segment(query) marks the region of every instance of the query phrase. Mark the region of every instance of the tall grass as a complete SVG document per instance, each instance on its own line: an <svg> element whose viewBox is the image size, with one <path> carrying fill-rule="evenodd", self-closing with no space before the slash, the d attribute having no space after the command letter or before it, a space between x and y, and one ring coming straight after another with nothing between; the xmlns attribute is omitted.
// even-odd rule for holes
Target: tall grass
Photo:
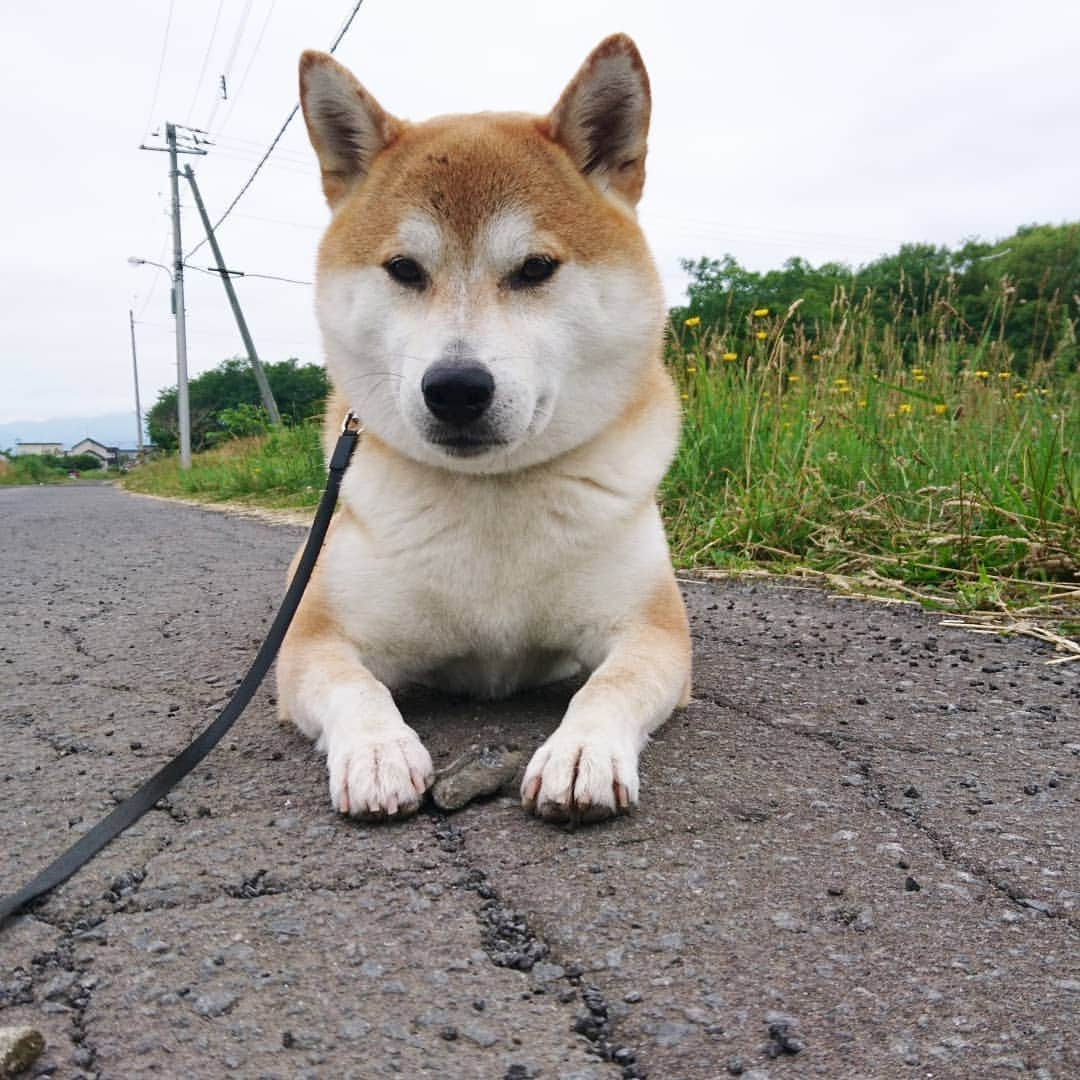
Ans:
<svg viewBox="0 0 1080 1080"><path fill-rule="evenodd" d="M209 501L232 501L277 507L313 507L318 501L325 477L318 425L313 423L276 429L266 435L233 440L214 449L194 456L190 470L180 470L176 456L162 458L136 468L124 477L123 484L130 490L161 495L191 497Z"/></svg>
<svg viewBox="0 0 1080 1080"><path fill-rule="evenodd" d="M884 325L872 315L872 296L854 303L839 289L825 325L800 324L797 303L786 312L756 312L747 323L710 330L687 324L672 328L667 359L682 396L685 418L682 446L660 493L676 563L689 568L765 568L827 574L965 610L1050 604L1057 615L1080 606L1080 376L1066 364L1072 324L1063 319L1060 350L1021 374L1002 334L1009 303L1007 283L979 335L954 333L956 314L947 293L938 293L926 308ZM181 473L174 458L142 466L124 479L133 490L283 506L313 506L325 480L317 428L308 425L229 443L195 458L191 471Z"/></svg>
<svg viewBox="0 0 1080 1080"><path fill-rule="evenodd" d="M797 303L786 312L760 312L750 316L753 348L736 349L734 341L747 341L745 325L704 332L696 326L676 328L669 349L669 363L679 385L685 411L684 442L661 493L675 556L685 566L798 565L833 573L858 574L928 597L946 595L972 608L1030 598L1033 584L1075 581L1080 566L1080 419L1076 410L1080 378L1051 359L1019 376L997 325L988 326L973 345L950 334L951 311L947 296L938 296L904 341L870 317L870 298L854 305L838 291L828 324L811 334L797 321Z"/></svg>

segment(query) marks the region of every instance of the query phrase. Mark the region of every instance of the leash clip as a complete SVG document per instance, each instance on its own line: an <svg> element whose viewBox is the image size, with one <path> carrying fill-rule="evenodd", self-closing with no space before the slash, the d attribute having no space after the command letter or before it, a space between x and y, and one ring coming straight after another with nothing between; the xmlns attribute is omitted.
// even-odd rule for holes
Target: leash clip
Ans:
<svg viewBox="0 0 1080 1080"><path fill-rule="evenodd" d="M349 410L346 415L342 426L340 434L344 435L351 433L358 435L362 434L364 429L354 411Z"/></svg>

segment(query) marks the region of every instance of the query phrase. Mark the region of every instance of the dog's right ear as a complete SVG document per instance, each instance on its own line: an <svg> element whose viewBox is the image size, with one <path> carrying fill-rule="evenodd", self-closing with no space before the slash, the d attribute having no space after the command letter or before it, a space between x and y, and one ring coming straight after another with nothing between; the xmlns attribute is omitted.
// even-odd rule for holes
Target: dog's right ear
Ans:
<svg viewBox="0 0 1080 1080"><path fill-rule="evenodd" d="M394 141L400 131L400 122L385 111L348 70L327 54L310 50L302 54L300 62L300 99L310 139L319 160L324 192L331 209L335 209L354 184L366 175L376 155Z"/></svg>

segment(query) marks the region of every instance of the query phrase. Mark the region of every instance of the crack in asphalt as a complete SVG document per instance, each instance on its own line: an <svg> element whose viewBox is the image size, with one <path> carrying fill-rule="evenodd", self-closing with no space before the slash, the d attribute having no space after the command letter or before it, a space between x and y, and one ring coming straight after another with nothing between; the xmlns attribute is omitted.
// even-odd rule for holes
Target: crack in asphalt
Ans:
<svg viewBox="0 0 1080 1080"><path fill-rule="evenodd" d="M482 948L493 965L529 973L542 962L552 965L553 982L564 981L568 985L556 995L560 1005L570 1005L580 997L585 1010L576 1012L571 1023L571 1029L585 1041L585 1052L618 1069L621 1080L643 1080L649 1074L637 1061L637 1050L620 1042L612 1029L607 1002L599 987L589 986L581 990L585 969L581 962L562 963L555 955L550 944L536 932L528 916L504 900L486 870L477 865L468 853L464 830L448 821L445 815L432 807L423 811L432 821L436 842L452 866L460 870L459 887L476 893L481 902L473 912L480 929ZM546 992L542 984L533 986L533 993Z"/></svg>
<svg viewBox="0 0 1080 1080"><path fill-rule="evenodd" d="M906 748L855 739L843 733L828 731L815 731L774 721L761 710L749 704L737 702L720 693L710 692L699 697L715 705L741 713L770 728L783 730L798 737L826 746L838 754L846 765L856 769L864 779L863 794L892 816L901 818L927 839L944 860L1004 896L1019 907L1037 911L1048 918L1061 920L1071 927L1080 928L1080 917L1025 896L1020 888L1006 881L995 878L985 864L958 854L956 843L924 819L917 807L896 805L889 800L885 785L873 777L873 768L868 762L852 757L846 750L852 744L870 750L902 750Z"/></svg>

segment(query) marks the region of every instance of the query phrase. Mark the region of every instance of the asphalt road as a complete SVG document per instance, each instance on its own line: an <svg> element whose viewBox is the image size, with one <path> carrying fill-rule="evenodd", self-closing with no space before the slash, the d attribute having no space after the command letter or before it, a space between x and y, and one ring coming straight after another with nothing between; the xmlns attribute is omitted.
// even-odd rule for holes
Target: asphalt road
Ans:
<svg viewBox="0 0 1080 1080"><path fill-rule="evenodd" d="M513 797L499 797L445 818L432 810L395 827L354 824L331 811L320 755L274 715L271 689L263 689L225 743L160 806L33 912L0 932L0 1026L33 1023L49 1043L31 1076L126 1078L145 1076L606 1078L839 1077L1079 1076L1080 665L1049 666L1041 644L972 636L909 607L837 600L811 590L736 582L686 585L697 652L694 702L663 729L643 757L641 809L631 817L571 832L524 816ZM0 488L0 891L13 890L207 724L245 668L271 618L301 531L136 497L105 487ZM489 707L412 694L403 709L441 766L473 743L535 747L555 727L569 691L564 687Z"/></svg>

